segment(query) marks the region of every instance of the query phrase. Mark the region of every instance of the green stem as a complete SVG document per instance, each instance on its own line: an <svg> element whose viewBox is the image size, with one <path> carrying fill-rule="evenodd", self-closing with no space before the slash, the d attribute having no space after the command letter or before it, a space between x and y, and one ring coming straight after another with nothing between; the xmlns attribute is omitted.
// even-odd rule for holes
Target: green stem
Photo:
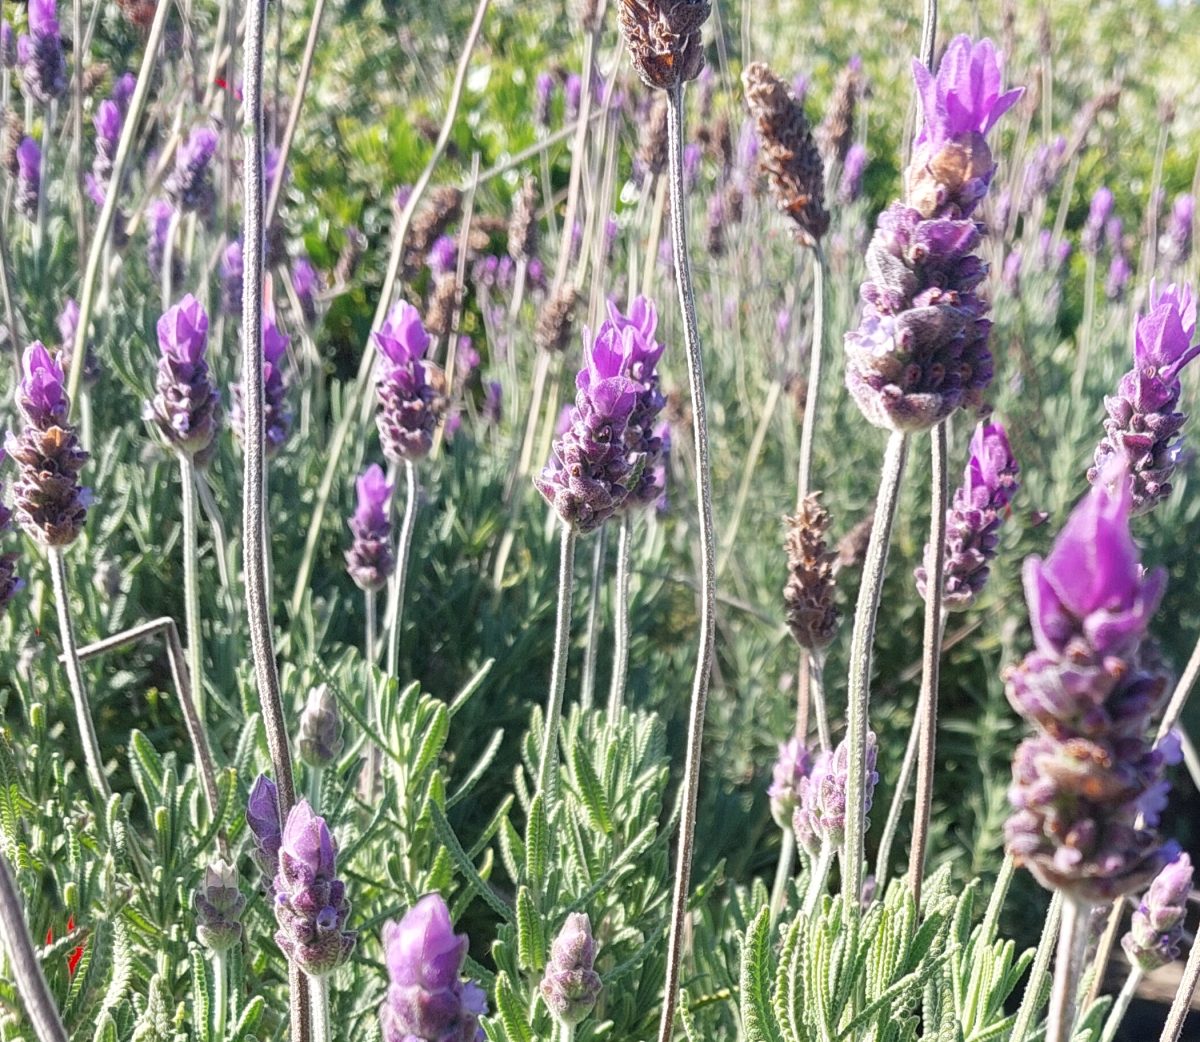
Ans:
<svg viewBox="0 0 1200 1042"><path fill-rule="evenodd" d="M909 884L915 905L919 909L926 862L935 765L940 663L946 618L944 607L945 549L947 530L947 508L949 496L947 423L943 421L931 430L931 501L930 534L925 565L927 575L922 663L922 677L917 714L916 726L920 734L912 843L909 864Z"/></svg>
<svg viewBox="0 0 1200 1042"><path fill-rule="evenodd" d="M405 510L397 544L396 561L389 591L388 618L388 653L387 668L389 677L396 677L398 673L399 642L403 613L403 604L415 521L417 501L417 483L415 465L411 460L405 460L405 472L407 493Z"/></svg>
<svg viewBox="0 0 1200 1042"><path fill-rule="evenodd" d="M671 237L675 276L684 328L693 424L701 564L699 585L702 595L697 655L689 715L686 759L681 793L682 803L662 1008L658 1036L659 1042L670 1042L678 999L682 955L688 919L687 908L694 844L705 713L715 645L716 580L710 449L708 436L702 348L698 327L687 231L687 204L683 168L683 121L682 84L668 90L668 141L671 205Z"/></svg>
<svg viewBox="0 0 1200 1042"><path fill-rule="evenodd" d="M803 909L804 916L809 919L814 915L821 896L825 891L826 882L831 866L835 849L825 842L820 853L813 863Z"/></svg>
<svg viewBox="0 0 1200 1042"><path fill-rule="evenodd" d="M228 970L225 952L214 952L212 956L212 969L214 982L213 1003L213 1042L225 1042L228 1007Z"/></svg>
<svg viewBox="0 0 1200 1042"><path fill-rule="evenodd" d="M795 837L790 825L781 827L782 840L779 858L770 900L770 919L772 926L776 923L784 905L788 882L792 877L795 863L796 847Z"/></svg>
<svg viewBox="0 0 1200 1042"><path fill-rule="evenodd" d="M106 802L112 794L103 769L103 761L85 687L72 624L69 601L69 585L67 580L65 559L62 548L55 547L48 550L59 627L63 648L63 657L73 701L77 727L84 753L88 777L97 794Z"/></svg>
<svg viewBox="0 0 1200 1042"><path fill-rule="evenodd" d="M573 593L573 579L576 538L575 529L564 521L561 526L559 583L553 663L544 724L544 733L537 778L536 793L544 794L549 805L554 771L557 760L560 722L569 651Z"/></svg>
<svg viewBox="0 0 1200 1042"><path fill-rule="evenodd" d="M324 976L319 977L307 976L312 1014L312 1042L332 1042L333 1038L329 1007L329 995L328 978Z"/></svg>
<svg viewBox="0 0 1200 1042"><path fill-rule="evenodd" d="M594 540L590 588L589 592L585 650L580 700L581 709L590 710L594 704L594 698L600 625L599 614L599 597L605 571L608 525L601 526Z"/></svg>
<svg viewBox="0 0 1200 1042"><path fill-rule="evenodd" d="M201 721L205 719L205 708L202 635L198 572L197 477L193 459L185 453L180 453L182 496L185 612L187 643L188 673L193 704Z"/></svg>
<svg viewBox="0 0 1200 1042"><path fill-rule="evenodd" d="M882 837L880 841L875 864L875 875L879 891L882 893L888 879L890 864L890 852L896 836L903 809L907 801L908 790L916 763L921 736L921 731L918 722L914 721L894 790Z"/></svg>
<svg viewBox="0 0 1200 1042"><path fill-rule="evenodd" d="M365 591L364 596L365 617L364 652L367 664L368 692L368 718L375 733L382 737L381 719L382 721L381 702L384 685L375 683L374 672L377 661L376 591ZM381 760L381 751L372 740L366 752L365 779L363 785L363 795L368 802L373 799Z"/></svg>
<svg viewBox="0 0 1200 1042"><path fill-rule="evenodd" d="M313 810L319 813L319 809L321 804L322 782L323 778L323 768L319 767L310 767L308 781L308 801Z"/></svg>
<svg viewBox="0 0 1200 1042"><path fill-rule="evenodd" d="M801 508L810 490L811 480L813 447L816 421L820 398L820 384L822 372L824 331L825 259L819 243L813 250L813 338L810 352L808 382L806 392L805 411L802 424L797 486L797 511Z"/></svg>
<svg viewBox="0 0 1200 1042"><path fill-rule="evenodd" d="M1144 975L1142 970L1136 966L1131 969L1121 990L1106 1020L1101 1037L1099 1042L1113 1042Z"/></svg>
<svg viewBox="0 0 1200 1042"><path fill-rule="evenodd" d="M908 436L897 430L890 435L886 451L873 525L863 570L851 640L847 711L848 771L844 854L842 868L842 892L847 908L856 908L862 891L865 851L865 826L866 822L864 769L867 745L872 651L887 559L907 456Z"/></svg>
<svg viewBox="0 0 1200 1042"><path fill-rule="evenodd" d="M68 1037L48 986L27 927L20 893L13 878L7 857L0 851L0 946L8 954L9 970L38 1042L67 1042Z"/></svg>
<svg viewBox="0 0 1200 1042"><path fill-rule="evenodd" d="M614 726L624 706L629 657L630 629L630 587L632 520L630 511L626 510L621 516L616 578L615 631L614 658L608 705L608 718L610 727Z"/></svg>
<svg viewBox="0 0 1200 1042"><path fill-rule="evenodd" d="M1092 346L1097 290L1097 266L1095 253L1088 252L1086 263L1084 312L1081 327L1082 339L1071 386L1072 397L1078 399L1081 394Z"/></svg>

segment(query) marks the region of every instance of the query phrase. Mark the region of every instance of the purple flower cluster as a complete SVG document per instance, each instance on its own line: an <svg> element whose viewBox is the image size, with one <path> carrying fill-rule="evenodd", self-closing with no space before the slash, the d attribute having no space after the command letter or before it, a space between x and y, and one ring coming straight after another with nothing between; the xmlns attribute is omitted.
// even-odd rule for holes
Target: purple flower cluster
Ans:
<svg viewBox="0 0 1200 1042"><path fill-rule="evenodd" d="M1090 202L1088 214L1081 237L1081 246L1085 253L1096 254L1108 243L1111 232L1116 231L1118 240L1120 238L1119 223L1113 225L1114 196L1109 188L1102 186L1094 194Z"/></svg>
<svg viewBox="0 0 1200 1042"><path fill-rule="evenodd" d="M996 556L1000 528L1018 488L1019 467L1012 455L1005 430L1001 424L981 423L977 427L970 446L970 457L962 483L956 491L947 518L944 577L944 607L948 611L969 609L986 584L992 559ZM927 572L923 565L916 569L916 583L922 599L927 595Z"/></svg>
<svg viewBox="0 0 1200 1042"><path fill-rule="evenodd" d="M930 428L959 408L979 407L993 373L986 302L975 292L988 268L973 252L980 242L983 227L971 218L994 176L995 166L985 135L1020 96L1020 90L1001 93L1001 62L990 39L974 44L964 35L951 41L935 78L918 62L913 69L922 104L923 124L906 177L907 201L894 203L881 215L867 253L868 280L860 290L865 306L859 329L846 334L846 384L866 418L878 427L911 432Z"/></svg>
<svg viewBox="0 0 1200 1042"><path fill-rule="evenodd" d="M285 954L310 976L319 977L331 972L347 960L356 943L356 933L344 929L351 907L345 895L345 885L337 876L336 858L337 846L323 818L315 814L307 800L302 800L291 809L283 830L274 885L274 909L278 928L274 938Z"/></svg>
<svg viewBox="0 0 1200 1042"><path fill-rule="evenodd" d="M861 198L864 176L869 158L865 145L855 142L848 151L842 169L838 190L838 200L844 204L851 204Z"/></svg>
<svg viewBox="0 0 1200 1042"><path fill-rule="evenodd" d="M1193 884L1193 866L1190 858L1185 852L1164 868L1151 884L1132 917L1130 930L1122 940L1122 945L1131 962L1144 972L1151 972L1178 959L1183 938L1188 898Z"/></svg>
<svg viewBox="0 0 1200 1042"><path fill-rule="evenodd" d="M798 805L803 780L809 776L813 766L813 760L802 738L798 735L780 744L778 757L773 768L771 785L767 788L772 816L780 828L788 828Z"/></svg>
<svg viewBox="0 0 1200 1042"><path fill-rule="evenodd" d="M36 222L38 213L41 189L41 149L33 138L25 136L16 150L17 170L17 177L14 204L18 212L30 222Z"/></svg>
<svg viewBox="0 0 1200 1042"><path fill-rule="evenodd" d="M390 515L390 503L393 487L387 480L382 469L374 463L356 480L357 506L349 524L354 539L345 556L348 573L359 588L365 591L378 591L385 586L394 569Z"/></svg>
<svg viewBox="0 0 1200 1042"><path fill-rule="evenodd" d="M572 1026L584 1019L594 1007L602 987L601 979L594 969L596 946L589 917L583 913L571 913L552 944L548 963L540 986L541 994L551 1012L560 1023Z"/></svg>
<svg viewBox="0 0 1200 1042"><path fill-rule="evenodd" d="M80 446L75 430L68 422L69 404L62 367L39 340L28 346L23 354L23 375L17 390L17 401L26 423L19 435L8 432L4 447L18 465L19 475L14 487L16 516L27 533L47 547L65 547L74 542L83 526L91 493L79 485L79 473L89 456Z"/></svg>
<svg viewBox="0 0 1200 1042"><path fill-rule="evenodd" d="M191 131L176 152L174 166L164 183L164 188L169 198L185 213L194 212L205 218L211 216L216 200L216 196L211 174L211 162L219 140L216 131L206 126Z"/></svg>
<svg viewBox="0 0 1200 1042"><path fill-rule="evenodd" d="M576 378L577 398L555 445L552 460L533 481L564 522L583 532L593 531L616 513L631 506L652 504L662 496L664 444L656 421L665 401L660 390L656 367L664 349L654 338L658 317L651 301L638 297L627 316L610 304L609 316L585 351L585 365Z"/></svg>
<svg viewBox="0 0 1200 1042"><path fill-rule="evenodd" d="M22 35L17 42L17 55L26 89L36 101L46 104L62 95L67 89L67 69L55 0L30 0L28 7L29 35Z"/></svg>
<svg viewBox="0 0 1200 1042"><path fill-rule="evenodd" d="M377 425L384 454L392 463L421 460L430 453L437 424L444 410L444 398L430 381L430 375L441 372L424 358L431 339L416 308L402 300L392 307L381 329L372 335L380 356L376 387L378 403Z"/></svg>
<svg viewBox="0 0 1200 1042"><path fill-rule="evenodd" d="M823 849L839 849L844 841L845 819L850 766L848 743L844 740L833 750L823 750L817 755L808 774L800 780L797 803L792 818L792 826L799 844L813 856L819 855ZM870 811L875 787L880 779L876 771L877 741L874 732L868 732L864 770L866 812Z"/></svg>
<svg viewBox="0 0 1200 1042"><path fill-rule="evenodd" d="M241 238L237 238L231 241L222 252L220 263L221 309L226 315L240 316L242 311L244 263Z"/></svg>
<svg viewBox="0 0 1200 1042"><path fill-rule="evenodd" d="M278 868L279 853L282 840L282 827L279 812L277 785L265 775L259 774L250 792L247 804L246 819L253 841L253 848L250 852L251 858L262 873L266 890L271 891Z"/></svg>
<svg viewBox="0 0 1200 1042"><path fill-rule="evenodd" d="M264 367L264 420L266 452L272 456L284 445L291 431L292 415L287 399L287 388L281 363L290 345L290 338L278 327L273 305L268 302L264 307L262 332ZM231 423L239 439L243 437L244 421L243 386L237 382L232 388Z"/></svg>
<svg viewBox="0 0 1200 1042"><path fill-rule="evenodd" d="M1166 260L1171 264L1181 266L1187 262L1192 252L1195 215L1195 198L1189 194L1182 194L1175 199L1167 223L1161 249Z"/></svg>
<svg viewBox="0 0 1200 1042"><path fill-rule="evenodd" d="M178 216L176 208L166 199L156 199L149 204L146 211L147 221L147 262L151 273L156 280L161 278L163 264L166 259L169 245L172 280L173 284L181 281L183 273L182 258L176 244L168 240L172 238L172 227Z"/></svg>
<svg viewBox="0 0 1200 1042"><path fill-rule="evenodd" d="M189 293L164 313L157 322L157 333L160 352L156 382L156 396L146 405L145 416L153 424L168 445L203 466L212 456L220 420L220 396L212 381L206 356L209 320L203 306Z"/></svg>
<svg viewBox="0 0 1200 1042"><path fill-rule="evenodd" d="M306 323L310 326L315 325L317 314L316 298L321 287L320 276L307 256L302 255L295 260L291 269L292 288L300 305L301 312Z"/></svg>
<svg viewBox="0 0 1200 1042"><path fill-rule="evenodd" d="M1129 530L1131 494L1125 475L1115 474L1115 491L1097 484L1074 511L1045 560L1032 556L1025 563L1024 582L1036 647L1006 677L1008 698L1016 710L1039 729L1016 749L1009 797L1015 811L1006 824L1007 850L1043 884L1084 903L1106 903L1147 883L1173 855L1153 831L1165 800L1164 751L1147 740L1150 719L1164 699L1167 681L1145 632L1165 587L1165 571L1144 572Z"/></svg>
<svg viewBox="0 0 1200 1042"><path fill-rule="evenodd" d="M1177 436L1187 418L1178 408L1182 391L1181 370L1200 353L1200 342L1196 342L1197 302L1191 287L1170 285L1161 290L1151 283L1148 313L1138 317L1135 330L1134 367L1122 377L1117 394L1106 398L1105 434L1095 450L1094 465L1088 472L1089 482L1098 483L1113 458L1123 461L1130 482L1134 514L1146 513L1169 495L1172 487L1170 481L1181 451L1181 441Z"/></svg>
<svg viewBox="0 0 1200 1042"><path fill-rule="evenodd" d="M476 983L461 978L468 947L467 935L454 933L447 905L438 893L423 896L399 922L389 921L383 928L383 943L390 984L379 1013L383 1042L483 1042L484 1035L478 1019L487 1012L486 995Z"/></svg>
<svg viewBox="0 0 1200 1042"><path fill-rule="evenodd" d="M18 59L16 42L12 26L6 21L0 21L0 69L9 69L16 66Z"/></svg>

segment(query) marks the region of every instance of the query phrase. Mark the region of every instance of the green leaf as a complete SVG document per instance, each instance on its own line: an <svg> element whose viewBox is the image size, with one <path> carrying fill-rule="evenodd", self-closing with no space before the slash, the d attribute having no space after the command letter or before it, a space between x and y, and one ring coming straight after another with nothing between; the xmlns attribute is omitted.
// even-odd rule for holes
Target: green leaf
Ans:
<svg viewBox="0 0 1200 1042"><path fill-rule="evenodd" d="M579 795L592 825L605 835L612 835L613 829L608 803L602 784L590 760L588 743L577 740L571 744L569 749L573 772L579 789Z"/></svg>
<svg viewBox="0 0 1200 1042"><path fill-rule="evenodd" d="M518 959L522 968L532 973L539 973L545 966L546 939L543 921L537 909L532 895L528 887L522 885L517 894L516 915L518 946Z"/></svg>
<svg viewBox="0 0 1200 1042"><path fill-rule="evenodd" d="M535 1042L532 1033L527 1023L526 1011L521 1008L506 973L500 973L496 979L495 987L496 1011L510 1042Z"/></svg>
<svg viewBox="0 0 1200 1042"><path fill-rule="evenodd" d="M525 881L540 883L545 879L549 858L550 839L544 796L539 793L534 799L530 808L525 841Z"/></svg>
<svg viewBox="0 0 1200 1042"><path fill-rule="evenodd" d="M770 993L771 967L770 940L771 928L768 908L763 908L753 921L743 940L740 980L740 1010L746 1042L783 1042L773 1012Z"/></svg>

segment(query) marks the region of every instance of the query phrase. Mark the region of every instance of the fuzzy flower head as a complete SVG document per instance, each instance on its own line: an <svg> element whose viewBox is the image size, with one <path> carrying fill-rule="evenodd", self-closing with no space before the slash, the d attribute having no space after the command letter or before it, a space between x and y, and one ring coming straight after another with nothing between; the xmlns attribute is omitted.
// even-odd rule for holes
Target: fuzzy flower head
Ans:
<svg viewBox="0 0 1200 1042"><path fill-rule="evenodd" d="M314 768L323 768L333 764L343 749L342 720L337 701L327 684L320 684L311 689L301 715L297 743L299 754L304 763Z"/></svg>
<svg viewBox="0 0 1200 1042"><path fill-rule="evenodd" d="M947 515L947 533L944 572L944 608L951 611L964 610L972 605L987 582L991 563L997 552L999 531L1018 488L1019 467L1011 451L1005 429L999 423L981 423L977 427L970 446L970 458ZM927 570L922 566L916 570L917 587L922 597L926 596Z"/></svg>
<svg viewBox="0 0 1200 1042"><path fill-rule="evenodd" d="M242 244L240 238L231 241L222 252L220 264L221 294L221 308L227 315L240 316L242 311L244 263Z"/></svg>
<svg viewBox="0 0 1200 1042"><path fill-rule="evenodd" d="M1163 253L1169 262L1176 265L1184 265L1190 257L1192 252L1196 204L1194 196L1190 194L1182 194L1175 199L1168 219L1163 242Z"/></svg>
<svg viewBox="0 0 1200 1042"><path fill-rule="evenodd" d="M157 335L161 355L158 365L155 396L145 410L146 418L152 422L167 444L203 464L210 457L220 420L220 396L211 378L206 357L209 321L205 308L189 293L164 313L157 322Z"/></svg>
<svg viewBox="0 0 1200 1042"><path fill-rule="evenodd" d="M935 76L914 59L913 72L922 111L922 126L915 145L913 162L908 174L909 201L927 217L939 213L968 217L985 194L996 168L985 136L1022 95L1022 89L1002 91L1002 59L990 39L974 42L965 35L958 35L948 46Z"/></svg>
<svg viewBox="0 0 1200 1042"><path fill-rule="evenodd" d="M412 461L424 458L431 450L436 426L445 409L445 401L431 381L442 373L423 358L432 340L417 309L402 300L392 307L381 329L372 334L376 348L381 355L376 384L379 409L376 418L384 454L393 462Z"/></svg>
<svg viewBox="0 0 1200 1042"><path fill-rule="evenodd" d="M196 915L198 940L213 953L226 951L240 941L243 933L241 917L247 903L244 895L240 892L236 867L219 859L206 867L202 883L193 894L193 907Z"/></svg>
<svg viewBox="0 0 1200 1042"><path fill-rule="evenodd" d="M16 44L14 33L11 24L5 20L0 22L0 68L7 69L14 67L17 61Z"/></svg>
<svg viewBox="0 0 1200 1042"><path fill-rule="evenodd" d="M583 913L571 913L552 944L548 963L540 988L543 997L552 1013L559 1022L566 1025L577 1025L591 1012L598 998L602 985L601 979L594 969L596 946L589 917Z"/></svg>
<svg viewBox="0 0 1200 1042"><path fill-rule="evenodd" d="M848 743L844 740L833 750L825 750L818 754L810 773L800 781L799 799L793 815L792 825L800 845L814 856L819 855L823 848L838 849L844 841L846 806L850 767ZM866 748L864 788L867 813L871 808L874 790L878 782L876 769L877 743L874 733L870 731Z"/></svg>
<svg viewBox="0 0 1200 1042"><path fill-rule="evenodd" d="M379 1012L383 1042L484 1042L478 1019L487 1012L486 997L479 985L461 978L469 941L465 934L455 934L446 903L437 893L423 896L399 922L388 922L383 929L383 945L390 984Z"/></svg>
<svg viewBox="0 0 1200 1042"><path fill-rule="evenodd" d="M391 545L390 501L394 486L388 482L383 470L376 464L372 464L356 480L357 502L355 511L349 523L354 539L346 555L347 570L356 584L365 591L377 591L386 584L394 569L394 558Z"/></svg>
<svg viewBox="0 0 1200 1042"><path fill-rule="evenodd" d="M1150 972L1179 958L1188 899L1193 883L1193 866L1189 856L1185 852L1163 869L1151 884L1132 917L1130 929L1121 942L1131 962L1145 972Z"/></svg>
<svg viewBox="0 0 1200 1042"><path fill-rule="evenodd" d="M350 909L343 882L336 878L337 846L323 818L315 814L307 800L302 800L291 809L284 828L279 853L279 866L275 881L275 913L278 926L275 939L288 958L297 963L310 976L325 976L347 960L356 942L356 935L344 928Z"/></svg>
<svg viewBox="0 0 1200 1042"><path fill-rule="evenodd" d="M797 735L779 745L779 753L772 772L772 781L768 791L772 816L780 828L788 828L798 804L802 781L809 776L813 766L813 759L801 737Z"/></svg>
<svg viewBox="0 0 1200 1042"><path fill-rule="evenodd" d="M208 127L202 127L191 131L176 152L174 168L163 185L169 197L185 212L195 212L204 217L211 215L216 199L210 168L212 159L219 141L216 131Z"/></svg>
<svg viewBox="0 0 1200 1042"><path fill-rule="evenodd" d="M17 43L18 60L22 67L23 82L31 96L44 104L61 96L67 89L67 69L59 24L57 20L55 0L31 0L28 6L28 20L30 35L20 37Z"/></svg>
<svg viewBox="0 0 1200 1042"><path fill-rule="evenodd" d="M1094 194L1089 205L1089 211L1082 234L1082 248L1087 253L1096 254L1106 243L1113 215L1115 200L1112 190L1102 185ZM1117 231L1116 239L1120 238L1119 223L1115 226Z"/></svg>
<svg viewBox="0 0 1200 1042"><path fill-rule="evenodd" d="M35 341L26 348L22 360L22 374L18 391L18 402L27 420L32 424L43 429L56 425L63 426L66 422L69 406L65 388L65 374L59 362L50 352L41 341Z"/></svg>

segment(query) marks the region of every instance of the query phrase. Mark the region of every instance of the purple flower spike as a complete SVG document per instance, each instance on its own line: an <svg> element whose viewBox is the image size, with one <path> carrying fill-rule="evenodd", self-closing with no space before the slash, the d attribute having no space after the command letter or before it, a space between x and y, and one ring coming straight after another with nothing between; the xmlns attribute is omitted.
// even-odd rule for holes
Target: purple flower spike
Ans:
<svg viewBox="0 0 1200 1042"><path fill-rule="evenodd" d="M1110 301L1118 302L1123 299L1127 286L1133 275L1133 271L1129 261L1123 252L1116 252L1112 257L1106 278L1105 285L1106 296Z"/></svg>
<svg viewBox="0 0 1200 1042"><path fill-rule="evenodd" d="M850 767L847 742L843 740L834 750L825 750L818 754L810 773L800 782L798 803L793 815L792 825L799 844L813 856L819 855L823 848L837 849L842 845L844 838L847 787ZM864 769L866 810L870 811L878 775L876 771L877 743L874 733L869 731Z"/></svg>
<svg viewBox="0 0 1200 1042"><path fill-rule="evenodd" d="M16 573L15 568L19 555L11 552L0 554L0 617L6 611L9 604L26 584ZM0 535L11 528L12 512L3 504L3 483L0 481ZM5 459L5 451L0 448L0 465Z"/></svg>
<svg viewBox="0 0 1200 1042"><path fill-rule="evenodd" d="M291 431L292 415L287 399L287 388L282 362L290 344L290 338L277 326L274 305L268 301L264 306L262 334L263 341L264 407L265 446L268 454L273 456L286 443ZM244 425L243 388L239 381L232 386L231 422L235 433L241 439Z"/></svg>
<svg viewBox="0 0 1200 1042"><path fill-rule="evenodd" d="M295 260L291 270L292 286L300 305L305 322L311 326L315 324L317 315L316 298L321 287L319 275L307 256L302 255Z"/></svg>
<svg viewBox="0 0 1200 1042"><path fill-rule="evenodd" d="M220 396L212 381L206 357L209 320L206 312L194 297L189 294L159 317L157 331L160 352L155 397L146 407L145 414L168 445L203 465L211 458L220 419Z"/></svg>
<svg viewBox="0 0 1200 1042"><path fill-rule="evenodd" d="M1162 775L1166 752L1148 742L1150 720L1166 696L1167 682L1146 629L1166 585L1164 571L1143 572L1129 529L1131 498L1127 476L1119 468L1090 492L1072 514L1045 561L1032 557L1025 562L1025 585L1036 646L1006 677L1008 698L1016 710L1038 727L1040 733L1022 743L1015 754L1009 798L1015 810L1006 825L1007 849L1046 886L1060 889L1084 903L1108 902L1143 885L1170 859L1170 851L1151 830L1164 797ZM1145 814L1148 827L1134 827L1139 814Z"/></svg>
<svg viewBox="0 0 1200 1042"><path fill-rule="evenodd" d="M239 891L236 867L219 859L206 867L202 883L193 894L193 906L197 921L197 937L210 951L223 952L240 942L243 932L241 918L247 902L245 896Z"/></svg>
<svg viewBox="0 0 1200 1042"><path fill-rule="evenodd" d="M913 73L921 103L922 127L916 142L913 161L908 173L908 190L911 203L925 216L968 217L987 191L996 168L985 138L1001 116L1015 104L1023 92L1020 88L1002 93L1001 57L989 38L975 43L963 34L951 40L935 75L914 59Z"/></svg>
<svg viewBox="0 0 1200 1042"><path fill-rule="evenodd" d="M15 35L9 22L0 20L0 69L10 69L16 66L17 60L17 51Z"/></svg>
<svg viewBox="0 0 1200 1042"><path fill-rule="evenodd" d="M1169 216L1162 246L1163 255L1169 263L1178 266L1185 264L1191 256L1193 241L1195 214L1195 198L1188 193L1176 197Z"/></svg>
<svg viewBox="0 0 1200 1042"><path fill-rule="evenodd" d="M192 130L176 152L174 167L164 184L167 194L183 212L195 212L206 218L212 214L216 198L211 176L210 165L219 140L215 130L205 127Z"/></svg>
<svg viewBox="0 0 1200 1042"><path fill-rule="evenodd" d="M592 1011L602 988L601 979L594 969L596 946L589 917L583 913L571 913L551 946L549 960L540 987L542 995L554 1017L561 1023L570 1026L578 1024Z"/></svg>
<svg viewBox="0 0 1200 1042"><path fill-rule="evenodd" d="M27 136L21 142L16 151L17 173L15 204L18 211L31 223L37 220L41 188L41 149L34 139Z"/></svg>
<svg viewBox="0 0 1200 1042"><path fill-rule="evenodd" d="M80 446L75 430L68 423L69 402L66 395L64 373L59 363L40 341L27 346L23 356L23 374L17 389L17 401L26 422L19 435L8 432L4 447L18 465L18 478L14 486L16 517L27 533L47 547L65 547L74 542L83 526L91 493L79 485L79 473L89 456Z"/></svg>
<svg viewBox="0 0 1200 1042"><path fill-rule="evenodd" d="M970 459L947 515L947 530L943 604L946 610L957 611L970 608L988 581L991 560L996 556L1000 528L1018 488L1019 468L1011 453L1006 433L1001 424L980 423L971 441ZM927 571L922 565L916 571L917 586L922 598L926 597Z"/></svg>
<svg viewBox="0 0 1200 1042"><path fill-rule="evenodd" d="M279 812L277 785L265 775L260 774L252 787L247 804L246 819L254 841L254 848L250 855L262 873L269 889L273 886L273 881L278 870L278 858L282 837L282 827Z"/></svg>
<svg viewBox="0 0 1200 1042"><path fill-rule="evenodd" d="M441 370L423 359L431 339L416 308L402 300L393 306L380 330L372 335L380 355L376 385L378 405L377 424L385 457L395 463L423 459L430 453L437 424L445 409L445 400L430 379L442 380Z"/></svg>
<svg viewBox="0 0 1200 1042"><path fill-rule="evenodd" d="M543 129L548 127L553 99L556 88L556 80L550 73L542 72L536 77L535 88L534 122L538 128Z"/></svg>
<svg viewBox="0 0 1200 1042"><path fill-rule="evenodd" d="M484 1036L478 1019L487 1012L486 996L478 985L461 977L469 943L466 934L454 934L448 908L439 894L427 894L398 922L388 922L383 928L383 943L390 984L379 1012L383 1042L483 1042Z"/></svg>
<svg viewBox="0 0 1200 1042"><path fill-rule="evenodd" d="M428 254L427 261L430 271L436 277L454 272L457 266L458 247L455 238L448 235L442 235L435 241Z"/></svg>
<svg viewBox="0 0 1200 1042"><path fill-rule="evenodd" d="M866 147L860 143L855 143L850 148L846 155L842 171L838 192L839 200L845 204L853 203L859 199L862 193L863 180L869 157Z"/></svg>
<svg viewBox="0 0 1200 1042"><path fill-rule="evenodd" d="M222 253L220 265L221 289L221 306L224 313L233 316L240 316L242 311L243 297L243 282L244 266L242 244L240 238L230 242Z"/></svg>
<svg viewBox="0 0 1200 1042"><path fill-rule="evenodd" d="M356 934L344 928L350 909L343 882L336 878L336 844L323 818L315 814L306 799L302 800L291 809L283 832L274 887L275 896L274 909L278 927L274 938L289 960L296 962L309 976L320 977L330 973L347 960L356 943Z"/></svg>
<svg viewBox="0 0 1200 1042"><path fill-rule="evenodd" d="M1193 866L1189 856L1184 852L1156 877L1132 917L1130 930L1123 939L1122 945L1130 960L1144 972L1151 972L1179 958L1183 938L1187 904L1193 883Z"/></svg>
<svg viewBox="0 0 1200 1042"><path fill-rule="evenodd" d="M123 124L123 115L119 106L112 100L104 100L99 105L93 121L96 132L96 155L93 161L93 173L100 181L106 181L111 174L113 161L115 157Z"/></svg>
<svg viewBox="0 0 1200 1042"><path fill-rule="evenodd" d="M152 275L157 279L161 277L162 268L167 252L168 239L170 235L172 222L176 220L178 212L170 202L164 199L159 199L151 202L147 208L147 225L148 235L147 262ZM177 283L182 279L183 270L179 251L176 244L172 244L170 256L172 267L172 282Z"/></svg>
<svg viewBox="0 0 1200 1042"><path fill-rule="evenodd" d="M137 76L131 72L126 72L114 82L112 98L120 110L123 116L127 113L130 101L137 85Z"/></svg>
<svg viewBox="0 0 1200 1042"><path fill-rule="evenodd" d="M1186 421L1186 415L1178 410L1182 389L1180 374L1183 368L1200 354L1200 343L1196 341L1197 303L1191 287L1170 285L1160 291L1152 282L1147 314L1139 316L1135 327L1134 368L1122 377L1116 396L1106 397L1105 435L1097 447L1088 478L1094 484L1101 479L1112 460L1121 459L1128 473L1134 514L1146 513L1168 496L1172 488L1170 480L1181 452L1181 440L1177 435Z"/></svg>
<svg viewBox="0 0 1200 1042"><path fill-rule="evenodd" d="M356 584L365 591L378 591L385 586L394 569L390 516L390 501L394 488L387 480L382 469L373 463L356 481L357 495L357 507L349 525L354 537L352 545L346 553L347 570Z"/></svg>
<svg viewBox="0 0 1200 1042"><path fill-rule="evenodd" d="M780 828L789 828L798 803L802 782L812 772L813 760L801 736L794 736L786 742L780 744L778 757L773 768L771 786L767 789L772 816Z"/></svg>
<svg viewBox="0 0 1200 1042"><path fill-rule="evenodd" d="M73 298L68 298L56 320L60 338L59 362L65 373L69 373L71 368L71 359L79 323L80 311L78 304ZM82 372L82 382L85 387L93 387L99 379L102 369L94 351L92 343L88 341L85 345L85 354Z"/></svg>
<svg viewBox="0 0 1200 1042"><path fill-rule="evenodd" d="M1109 222L1113 215L1114 197L1110 189L1102 186L1095 193L1090 202L1089 213L1084 226L1081 241L1082 248L1087 253L1096 254L1103 248L1108 240ZM1117 236L1118 241L1120 237L1119 230Z"/></svg>
<svg viewBox="0 0 1200 1042"><path fill-rule="evenodd" d="M67 69L54 0L31 0L28 7L29 36L22 36L18 41L18 60L22 67L23 82L32 97L44 105L65 93L67 86Z"/></svg>

